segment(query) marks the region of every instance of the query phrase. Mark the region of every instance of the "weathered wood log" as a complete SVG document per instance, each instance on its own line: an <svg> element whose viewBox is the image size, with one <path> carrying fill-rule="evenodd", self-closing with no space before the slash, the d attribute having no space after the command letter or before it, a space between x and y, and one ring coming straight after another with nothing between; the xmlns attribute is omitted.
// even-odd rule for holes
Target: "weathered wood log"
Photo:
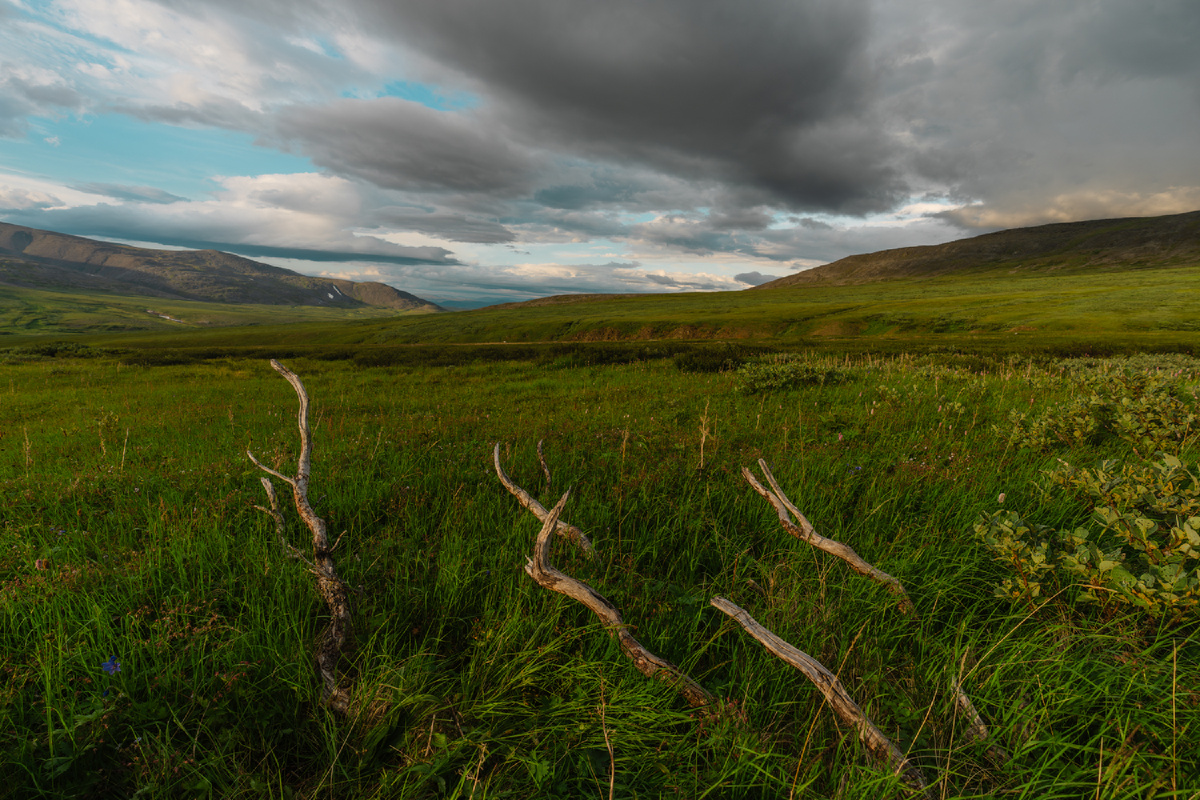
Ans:
<svg viewBox="0 0 1200 800"><path fill-rule="evenodd" d="M560 529L559 517L570 495L569 490L544 517L542 527L536 539L532 558L527 559L525 570L536 582L546 589L563 594L581 603L595 614L610 633L616 637L621 649L644 675L664 680L673 685L692 706L704 706L712 701L711 695L672 663L651 653L632 635L615 606L588 585L558 570L550 561L550 547L554 533Z"/></svg>
<svg viewBox="0 0 1200 800"><path fill-rule="evenodd" d="M855 571L880 583L900 598L900 611L916 615L915 607L899 580L873 566L860 557L852 548L840 542L825 537L819 534L803 513L799 511L782 490L764 460L760 458L758 462L771 489L764 487L748 468L743 467L742 473L751 486L775 508L782 527L791 535L843 560ZM793 523L792 514L797 519Z"/></svg>
<svg viewBox="0 0 1200 800"><path fill-rule="evenodd" d="M868 717L854 701L836 676L816 660L788 643L760 624L746 611L723 597L717 596L709 600L712 605L735 620L771 653L802 672L825 697L830 706L842 721L856 731L861 742L876 761L884 765L911 787L928 794L926 781L922 773Z"/></svg>
<svg viewBox="0 0 1200 800"><path fill-rule="evenodd" d="M514 482L502 469L500 461L500 444L496 443L493 454L494 466L500 481L510 493L514 495L523 506L534 514L539 520L544 522L548 513L546 509L525 490ZM577 527L560 520L557 524L557 532L564 536L590 557L594 557L594 550L590 541L584 532ZM550 481L549 471L542 457L542 467L546 474L547 486ZM541 459L541 447L539 441L539 456Z"/></svg>
<svg viewBox="0 0 1200 800"><path fill-rule="evenodd" d="M318 638L315 649L315 663L322 682L322 701L343 714L349 706L350 692L339 684L338 664L352 644L353 628L348 588L338 575L333 557L336 544L330 545L325 521L316 514L308 499L312 444L308 421L309 399L301 378L272 358L270 365L292 385L299 398L298 425L302 443L295 476L287 476L263 464L248 450L247 455L258 468L288 484L292 489L295 506L299 515L312 534L313 558L305 559L296 548L286 541L283 513L273 486L268 478L261 478L271 508L258 507L274 519L277 533L288 555L304 561L316 578L318 592L325 602L331 617L328 627Z"/></svg>

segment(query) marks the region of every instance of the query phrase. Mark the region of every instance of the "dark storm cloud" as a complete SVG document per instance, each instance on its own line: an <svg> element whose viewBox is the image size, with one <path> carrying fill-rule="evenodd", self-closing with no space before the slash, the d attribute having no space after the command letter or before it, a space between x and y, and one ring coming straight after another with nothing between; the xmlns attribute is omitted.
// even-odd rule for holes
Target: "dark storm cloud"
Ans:
<svg viewBox="0 0 1200 800"><path fill-rule="evenodd" d="M1093 3L1082 8L1066 40L1067 50L1060 67L1068 74L1087 73L1103 79L1137 78L1156 78L1200 71L1200 13L1194 0L1143 0L1137 3L1117 2Z"/></svg>
<svg viewBox="0 0 1200 800"><path fill-rule="evenodd" d="M387 97L371 100L342 100L326 106L290 108L280 112L275 129L284 140L294 141L318 165L341 175L361 178L383 188L416 191L457 191L514 194L526 191L532 162L524 149L505 140L488 121L469 112L443 112L403 99Z"/></svg>
<svg viewBox="0 0 1200 800"><path fill-rule="evenodd" d="M874 48L882 68L882 107L909 145L908 174L943 187L951 198L975 204L943 215L964 228L982 230L1067 220L1187 211L1200 203L1200 160L1195 157L1195 137L1187 134L1200 124L1200 49L1193 46L1200 31L1200 6L1191 0L1156 0L1134 4L1119 0L1064 0L1054 3L972 4L935 0L916 5L898 0L878 0L880 37Z"/></svg>
<svg viewBox="0 0 1200 800"><path fill-rule="evenodd" d="M889 164L892 146L871 113L872 74L866 53L868 17L866 0L763 0L733 4L719 0L671 0L649 4L636 0L513 0L501 3L484 0L415 0L403 3L360 4L410 46L483 86L512 131L542 146L570 147L574 153L618 163L637 163L690 179L702 178L757 189L765 199L796 208L869 212L888 206L904 186ZM561 189L547 193L547 201L566 204L580 201Z"/></svg>

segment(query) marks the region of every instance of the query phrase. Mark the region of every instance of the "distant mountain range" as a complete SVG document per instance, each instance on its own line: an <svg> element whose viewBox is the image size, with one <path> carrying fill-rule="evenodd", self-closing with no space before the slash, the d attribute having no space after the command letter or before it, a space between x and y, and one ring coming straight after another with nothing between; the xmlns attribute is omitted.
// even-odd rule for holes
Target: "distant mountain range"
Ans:
<svg viewBox="0 0 1200 800"><path fill-rule="evenodd" d="M903 248L847 257L829 264L762 284L753 289L771 289L793 286L847 285L908 278L927 278L990 272L1020 274L1077 273L1081 271L1106 271L1200 265L1200 211L1174 215L1062 223L1001 231L939 245Z"/></svg>
<svg viewBox="0 0 1200 800"><path fill-rule="evenodd" d="M312 277L215 250L153 250L111 243L0 222L0 285L64 292L91 291L117 295L224 303L347 308L377 307L406 312L439 312L445 310L433 303L381 283Z"/></svg>

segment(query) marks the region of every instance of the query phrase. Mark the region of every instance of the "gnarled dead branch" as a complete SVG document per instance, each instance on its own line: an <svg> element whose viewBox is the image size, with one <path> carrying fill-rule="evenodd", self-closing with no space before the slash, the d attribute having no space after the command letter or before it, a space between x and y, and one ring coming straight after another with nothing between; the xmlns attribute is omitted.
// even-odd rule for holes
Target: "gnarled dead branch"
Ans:
<svg viewBox="0 0 1200 800"><path fill-rule="evenodd" d="M535 515L539 520L544 522L548 513L546 509L525 490L514 482L503 470L500 463L500 444L496 443L493 454L495 469L500 480L507 490L517 498L521 504ZM572 542L589 556L594 557L593 547L585 533L577 527L562 521L557 521L558 532ZM546 475L547 487L550 482L550 473L541 452L541 443L539 442L538 452L542 467Z"/></svg>
<svg viewBox="0 0 1200 800"><path fill-rule="evenodd" d="M570 495L569 490L545 516L534 546L533 557L527 560L525 571L544 588L563 594L579 602L591 610L617 639L622 651L631 658L638 670L647 676L662 679L672 684L692 706L704 706L711 702L711 695L672 663L651 653L630 633L619 612L609 601L586 584L556 569L550 562L550 548L553 535L560 527L559 517Z"/></svg>
<svg viewBox="0 0 1200 800"><path fill-rule="evenodd" d="M914 605L899 580L867 563L849 546L820 535L808 519L790 500L783 491L764 460L757 461L770 488L764 487L747 467L741 472L751 486L775 508L781 524L791 535L843 560L855 571L882 584L900 599L900 610L906 613L911 612L913 620L917 617ZM964 732L969 738L984 742L990 734L987 726L958 681L953 679L951 686L957 711L965 717L967 724ZM996 760L1005 761L1009 757L1001 747L993 745L988 751Z"/></svg>
<svg viewBox="0 0 1200 800"><path fill-rule="evenodd" d="M349 646L353 631L348 588L338 575L332 554L337 544L330 545L325 521L316 514L308 499L308 487L311 468L311 437L308 421L309 398L300 378L273 358L270 365L291 384L299 398L298 424L302 442L296 475L291 478L263 464L249 450L246 455L259 468L291 486L297 512L312 534L313 556L311 562L286 540L283 513L270 478L261 478L270 504L270 508L258 507L273 518L278 536L287 554L304 562L316 577L318 591L328 607L331 617L329 626L318 639L315 656L316 665L323 684L322 700L338 712L345 712L349 704L349 691L338 684L338 665L343 653Z"/></svg>
<svg viewBox="0 0 1200 800"><path fill-rule="evenodd" d="M916 614L914 605L900 582L892 576L877 569L860 557L851 547L820 535L805 516L790 501L780 487L763 459L759 459L758 463L772 489L765 488L747 467L743 467L742 473L751 486L775 508L781 524L791 535L843 560L855 571L880 583L900 598L900 608L902 612ZM797 519L793 523L792 514Z"/></svg>
<svg viewBox="0 0 1200 800"><path fill-rule="evenodd" d="M838 678L819 662L794 647L757 622L748 612L720 596L711 598L712 605L735 620L771 653L801 671L825 697L830 706L842 721L855 729L861 742L875 759L889 768L908 785L927 794L927 784L920 770L872 722L850 696Z"/></svg>

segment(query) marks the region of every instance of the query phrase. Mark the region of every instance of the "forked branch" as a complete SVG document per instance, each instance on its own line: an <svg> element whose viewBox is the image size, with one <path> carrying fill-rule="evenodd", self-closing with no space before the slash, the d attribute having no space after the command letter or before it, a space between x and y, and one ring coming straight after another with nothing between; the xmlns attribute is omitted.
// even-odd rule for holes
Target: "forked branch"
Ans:
<svg viewBox="0 0 1200 800"><path fill-rule="evenodd" d="M751 486L773 506L784 529L793 536L845 561L853 570L882 584L900 599L900 610L905 613L911 612L916 616L915 607L899 580L874 567L859 556L851 547L820 535L805 516L795 507L782 490L763 459L759 459L758 463L771 489L764 487L755 477L749 468L743 467L742 473Z"/></svg>
<svg viewBox="0 0 1200 800"><path fill-rule="evenodd" d="M283 514L274 488L269 478L261 478L271 507L257 507L273 518L280 541L289 555L305 562L316 577L318 591L328 606L331 618L328 628L318 639L315 658L323 687L322 700L336 710L344 713L349 706L349 691L339 685L338 665L343 653L349 646L353 631L348 588L338 575L332 554L336 544L331 547L325 521L316 514L308 499L308 486L311 467L311 435L308 423L309 398L300 378L273 358L270 365L291 384L299 398L298 424L301 442L296 476L287 476L263 464L248 450L247 455L257 467L288 484L292 489L297 512L312 534L313 557L311 562L286 540Z"/></svg>
<svg viewBox="0 0 1200 800"><path fill-rule="evenodd" d="M544 522L548 514L547 510L525 490L514 482L502 469L500 461L500 444L496 442L493 455L494 465L499 479L509 492L515 496L523 506L533 513L540 521ZM557 524L557 532L572 542L590 557L594 557L593 547L585 533L577 527L560 520ZM547 486L550 482L550 473L541 452L541 443L539 442L538 450L543 470L546 476Z"/></svg>
<svg viewBox="0 0 1200 800"><path fill-rule="evenodd" d="M579 602L591 610L617 639L622 651L631 658L638 670L647 676L665 680L674 686L692 706L704 706L711 702L711 695L672 663L648 651L630 632L617 609L609 601L586 584L556 569L550 561L550 548L553 535L560 525L559 517L570 495L568 490L554 508L547 512L534 546L533 557L527 560L525 571L544 588L563 594Z"/></svg>
<svg viewBox="0 0 1200 800"><path fill-rule="evenodd" d="M735 620L771 653L802 672L824 696L832 709L844 723L854 728L860 740L873 757L892 771L911 787L927 793L927 784L921 772L866 715L850 696L838 678L819 662L794 647L757 622L748 612L720 596L711 598L712 605Z"/></svg>

